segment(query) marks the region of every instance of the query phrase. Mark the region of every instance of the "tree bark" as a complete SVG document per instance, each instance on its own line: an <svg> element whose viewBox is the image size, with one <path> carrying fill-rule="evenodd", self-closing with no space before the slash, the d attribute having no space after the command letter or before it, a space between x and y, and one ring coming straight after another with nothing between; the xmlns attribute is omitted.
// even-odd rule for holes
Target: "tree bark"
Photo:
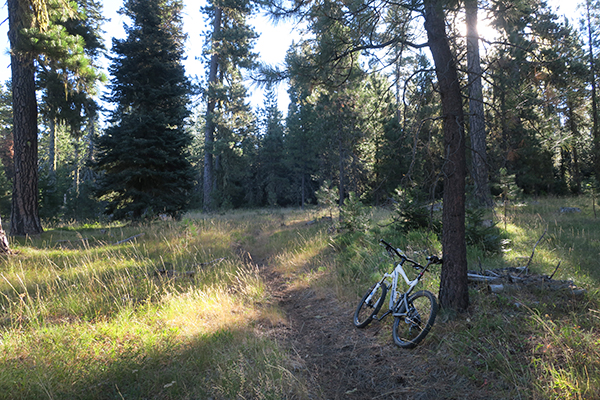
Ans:
<svg viewBox="0 0 600 400"><path fill-rule="evenodd" d="M600 129L598 121L597 93L595 63L594 55L595 51L593 41L593 33L591 23L590 9L592 6L590 0L586 0L586 16L588 32L590 81L591 89L592 113L592 135L594 146L594 156L593 161L596 180L596 185L600 184Z"/></svg>
<svg viewBox="0 0 600 400"><path fill-rule="evenodd" d="M473 179L475 191L474 195L478 203L486 207L491 207L493 206L489 184L487 161L486 138L484 107L483 99L482 80L482 73L480 61L479 46L479 38L477 29L478 15L478 0L465 0L465 5L467 29L467 63L469 87L469 117L472 163L471 174Z"/></svg>
<svg viewBox="0 0 600 400"><path fill-rule="evenodd" d="M301 177L301 209L304 210L305 198L305 174L303 170Z"/></svg>
<svg viewBox="0 0 600 400"><path fill-rule="evenodd" d="M35 72L33 54L19 51L21 30L24 26L23 21L24 17L21 13L18 0L8 0L9 20L9 38L11 46L11 60L13 104L14 163L15 173L13 180L12 211L10 234L15 235L26 235L39 234L43 232L38 212L38 178L37 167L38 163L37 134L37 104L35 88Z"/></svg>
<svg viewBox="0 0 600 400"><path fill-rule="evenodd" d="M451 51L445 28L445 15L442 7L443 1L437 0L424 0L425 24L430 48L434 61L442 105L445 154L446 159L443 167L444 179L443 212L442 218L443 226L442 244L443 254L443 263L441 275L439 298L442 307L457 310L465 310L469 305L465 233L465 187L466 165L464 131L464 116L462 106L462 100L455 59Z"/></svg>
<svg viewBox="0 0 600 400"><path fill-rule="evenodd" d="M338 131L339 163L339 207L342 207L344 203L346 190L345 189L346 182L345 181L345 168L344 164L345 152L343 144L342 133L343 135L341 127ZM340 214L340 220L342 218Z"/></svg>
<svg viewBox="0 0 600 400"><path fill-rule="evenodd" d="M49 136L50 134L49 143L48 156L50 161L49 164L49 173L53 181L56 177L57 162L56 149L57 140L56 135L56 121L53 117L49 122Z"/></svg>
<svg viewBox="0 0 600 400"><path fill-rule="evenodd" d="M218 81L218 73L219 58L213 43L213 53L210 60L208 100L207 105L205 128L204 163L203 195L204 199L203 204L203 209L206 213L214 208L213 201L213 192L215 180L213 154L214 137L215 125L213 119L213 115L216 105L216 99L211 90L211 86L215 86ZM213 24L213 32L212 37L214 42L220 31L221 27L222 9L216 6Z"/></svg>
<svg viewBox="0 0 600 400"><path fill-rule="evenodd" d="M578 147L580 136L576 113L574 109L575 107L572 101L567 100L567 115L569 128L573 139L571 147L571 161L570 166L572 183L571 181L571 190L576 194L581 194L581 172L579 164Z"/></svg>

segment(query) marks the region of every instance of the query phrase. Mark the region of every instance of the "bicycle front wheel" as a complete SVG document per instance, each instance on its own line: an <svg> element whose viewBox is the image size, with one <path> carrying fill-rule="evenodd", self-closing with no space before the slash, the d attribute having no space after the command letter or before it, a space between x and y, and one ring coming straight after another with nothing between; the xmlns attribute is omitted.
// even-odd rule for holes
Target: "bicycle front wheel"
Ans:
<svg viewBox="0 0 600 400"><path fill-rule="evenodd" d="M372 321L374 316L378 313L384 303L387 292L387 287L384 283L374 285L374 286L369 289L360 302L354 314L354 325L359 328L364 328Z"/></svg>
<svg viewBox="0 0 600 400"><path fill-rule="evenodd" d="M408 310L405 315L395 317L393 328L393 337L396 344L401 347L406 348L413 348L425 338L434 323L438 309L437 301L434 295L429 291L423 290L415 293L408 298Z"/></svg>

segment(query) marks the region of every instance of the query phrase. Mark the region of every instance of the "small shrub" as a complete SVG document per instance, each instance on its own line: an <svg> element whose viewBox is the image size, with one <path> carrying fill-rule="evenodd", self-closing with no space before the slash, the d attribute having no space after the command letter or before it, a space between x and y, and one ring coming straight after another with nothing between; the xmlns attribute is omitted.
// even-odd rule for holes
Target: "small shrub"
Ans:
<svg viewBox="0 0 600 400"><path fill-rule="evenodd" d="M466 232L465 237L467 245L478 247L487 253L493 254L501 252L503 240L500 230L495 224L487 223L484 219L484 209L466 209L466 224L465 228Z"/></svg>
<svg viewBox="0 0 600 400"><path fill-rule="evenodd" d="M394 225L396 229L402 232L407 232L412 230L425 229L429 229L437 233L441 233L441 222L437 216L433 213L431 208L417 192L416 190L409 189L407 190L397 189L394 197L395 201L394 210L396 214L395 218L396 222Z"/></svg>
<svg viewBox="0 0 600 400"><path fill-rule="evenodd" d="M346 200L340 210L340 216L339 229L346 230L352 232L356 231L365 232L369 226L369 208L363 205L359 198L358 198L354 192L351 192Z"/></svg>
<svg viewBox="0 0 600 400"><path fill-rule="evenodd" d="M330 182L324 181L320 188L316 193L317 201L320 206L325 208L329 213L329 217L333 219L333 211L337 205L337 202L339 198L339 190L337 186L331 186Z"/></svg>

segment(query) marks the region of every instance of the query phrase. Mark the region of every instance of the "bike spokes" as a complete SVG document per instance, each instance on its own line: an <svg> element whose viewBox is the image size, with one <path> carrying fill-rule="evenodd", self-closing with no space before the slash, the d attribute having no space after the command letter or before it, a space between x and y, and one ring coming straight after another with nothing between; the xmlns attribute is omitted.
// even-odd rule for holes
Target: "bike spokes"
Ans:
<svg viewBox="0 0 600 400"><path fill-rule="evenodd" d="M434 322L437 311L437 303L434 296L429 292L425 291L421 291L414 294L409 300L409 306L408 311L403 317L399 316L395 319L393 330L394 341L401 347L412 348L417 344L426 336Z"/></svg>
<svg viewBox="0 0 600 400"><path fill-rule="evenodd" d="M381 308L385 299L387 291L387 287L382 284L380 285L376 285L367 292L359 304L354 315L354 322L355 326L362 328L368 325Z"/></svg>

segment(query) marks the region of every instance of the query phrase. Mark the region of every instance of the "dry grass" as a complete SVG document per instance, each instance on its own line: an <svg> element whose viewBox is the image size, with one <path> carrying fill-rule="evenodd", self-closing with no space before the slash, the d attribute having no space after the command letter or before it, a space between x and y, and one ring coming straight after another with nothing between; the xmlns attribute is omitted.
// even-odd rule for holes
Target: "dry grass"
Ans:
<svg viewBox="0 0 600 400"><path fill-rule="evenodd" d="M160 222L132 227L103 227L76 230L72 227L49 230L40 237L12 243L18 254L3 260L0 270L0 398L38 399L43 398L61 399L148 398L229 398L242 397L279 399L302 391L296 380L280 366L285 365L286 356L275 342L255 334L254 326L265 321L275 322L280 317L270 308L261 306L269 297L257 267L236 251L238 241L270 222L271 216L234 215L231 219L189 215L181 222ZM143 232L143 236L119 245L114 243Z"/></svg>
<svg viewBox="0 0 600 400"><path fill-rule="evenodd" d="M473 285L470 291L471 305L467 313L455 314L442 310L427 340L433 357L450 372L456 370L476 387L489 391L490 398L539 399L591 399L600 397L600 355L597 349L600 342L600 314L599 297L600 269L596 268L598 253L600 249L600 225L594 215L590 198L573 198L529 200L510 206L505 219L501 208L497 212L503 237L509 239L503 251L496 255L486 253L476 248L469 248L469 269L496 268L523 266L528 262L535 244L545 234L536 249L530 264L531 273L551 275L560 263L554 279L571 280L588 291L584 297L573 297L567 292L551 292L540 287L500 294L489 294L486 285ZM417 231L402 235L390 228L378 228L364 235L338 240L340 253L337 265L340 296L348 298L348 288L356 288L352 294L356 301L370 282L374 282L382 269L388 269L377 243L378 238L384 238L418 257L428 254L440 254L439 241L433 236ZM425 288L437 293L438 278L435 271L425 283ZM560 213L561 207L578 207L582 212Z"/></svg>

